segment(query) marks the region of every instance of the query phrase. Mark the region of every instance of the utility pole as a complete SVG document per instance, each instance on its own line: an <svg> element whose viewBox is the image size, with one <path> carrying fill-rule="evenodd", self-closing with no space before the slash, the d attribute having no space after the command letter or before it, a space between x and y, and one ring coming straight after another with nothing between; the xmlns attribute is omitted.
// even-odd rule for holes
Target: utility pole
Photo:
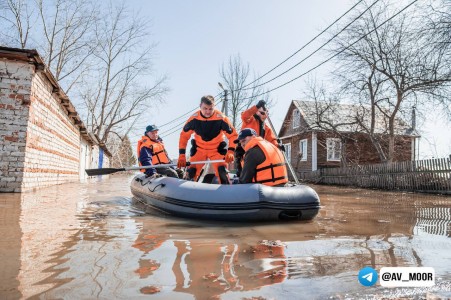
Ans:
<svg viewBox="0 0 451 300"><path fill-rule="evenodd" d="M218 83L219 87L224 91L224 101L222 110L225 115L228 116L228 100L227 98L228 94L228 90L224 89L223 85L219 82Z"/></svg>

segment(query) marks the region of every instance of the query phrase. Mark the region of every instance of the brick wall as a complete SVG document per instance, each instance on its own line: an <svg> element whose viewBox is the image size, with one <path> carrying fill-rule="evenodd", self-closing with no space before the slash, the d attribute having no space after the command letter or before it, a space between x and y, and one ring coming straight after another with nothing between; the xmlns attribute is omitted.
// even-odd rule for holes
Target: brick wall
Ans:
<svg viewBox="0 0 451 300"><path fill-rule="evenodd" d="M33 77L31 89L29 115L27 130L27 138L23 180L22 185L23 190L62 183L79 179L80 134L78 128L68 116L58 97L52 93L53 87L46 79L43 72L37 72Z"/></svg>
<svg viewBox="0 0 451 300"><path fill-rule="evenodd" d="M97 168L99 148L86 132L85 128L73 106L61 90L51 74L44 66L40 57L34 50L25 50L0 47L0 192L21 192L71 181L76 181L84 178L84 168ZM107 149L103 159L103 167L109 167L109 153Z"/></svg>
<svg viewBox="0 0 451 300"><path fill-rule="evenodd" d="M9 192L20 191L24 173L25 163L26 132L30 107L25 103L29 103L30 98L33 67L32 65L16 62L12 62L4 60L0 60L0 191L5 192Z"/></svg>

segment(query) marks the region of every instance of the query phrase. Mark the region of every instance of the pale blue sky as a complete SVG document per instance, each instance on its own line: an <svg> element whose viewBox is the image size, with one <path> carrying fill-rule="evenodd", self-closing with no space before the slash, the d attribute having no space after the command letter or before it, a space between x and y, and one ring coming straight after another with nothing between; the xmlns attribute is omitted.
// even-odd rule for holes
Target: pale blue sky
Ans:
<svg viewBox="0 0 451 300"><path fill-rule="evenodd" d="M220 91L218 86L220 66L232 55L240 54L243 61L249 63L252 70L259 74L264 74L300 48L351 7L356 1L342 0L286 0L282 1L272 0L185 1L179 0L169 1L143 1L134 0L127 2L131 9L139 10L140 14L151 21L152 40L158 43L154 65L158 73L169 75L168 85L171 89L164 104L157 110L150 110L144 114L143 123L136 126L131 137L132 141L139 139L146 124L162 125L198 106L201 96L208 94L217 95ZM278 131L292 99L301 99L303 83L307 76L271 93L271 97L277 104L271 111L272 121ZM271 89L305 72L326 57L326 53L319 53L281 78L266 86ZM439 156L447 155L451 150L451 137L440 124L431 130L442 132L433 135L429 134L426 138L438 141ZM324 42L324 40L318 40L265 78L269 79L295 64ZM166 136L162 135L171 158L177 158L179 132ZM331 65L326 65L311 75L321 79ZM433 155L423 140L420 146L420 153L429 157ZM160 129L160 134L174 126L168 125ZM186 121L187 115L174 123Z"/></svg>

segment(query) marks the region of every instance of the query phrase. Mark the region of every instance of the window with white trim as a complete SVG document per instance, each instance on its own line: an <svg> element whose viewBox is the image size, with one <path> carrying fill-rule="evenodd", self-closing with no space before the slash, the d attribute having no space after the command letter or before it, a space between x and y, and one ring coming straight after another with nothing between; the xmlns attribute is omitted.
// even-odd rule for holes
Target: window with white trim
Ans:
<svg viewBox="0 0 451 300"><path fill-rule="evenodd" d="M285 152L288 162L291 162L291 143L286 143L288 144L283 144L285 148Z"/></svg>
<svg viewBox="0 0 451 300"><path fill-rule="evenodd" d="M308 141L307 139L302 139L304 140L300 140L299 144L300 156L301 161L307 161Z"/></svg>
<svg viewBox="0 0 451 300"><path fill-rule="evenodd" d="M300 125L300 113L298 109L294 109L292 115L292 119L293 129L296 128L298 128Z"/></svg>
<svg viewBox="0 0 451 300"><path fill-rule="evenodd" d="M328 138L326 139L327 151L327 161L339 161L341 160L341 156L342 144L340 139L336 138Z"/></svg>

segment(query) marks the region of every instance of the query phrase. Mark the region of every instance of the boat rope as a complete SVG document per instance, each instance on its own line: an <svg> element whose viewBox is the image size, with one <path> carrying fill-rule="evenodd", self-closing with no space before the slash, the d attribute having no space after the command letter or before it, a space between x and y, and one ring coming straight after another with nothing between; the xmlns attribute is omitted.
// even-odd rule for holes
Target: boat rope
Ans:
<svg viewBox="0 0 451 300"><path fill-rule="evenodd" d="M163 183L159 183L161 184L158 184L152 189L151 190L149 186L149 191L152 192L156 191L154 190L159 186L164 187L167 185ZM149 183L151 183L150 181Z"/></svg>

